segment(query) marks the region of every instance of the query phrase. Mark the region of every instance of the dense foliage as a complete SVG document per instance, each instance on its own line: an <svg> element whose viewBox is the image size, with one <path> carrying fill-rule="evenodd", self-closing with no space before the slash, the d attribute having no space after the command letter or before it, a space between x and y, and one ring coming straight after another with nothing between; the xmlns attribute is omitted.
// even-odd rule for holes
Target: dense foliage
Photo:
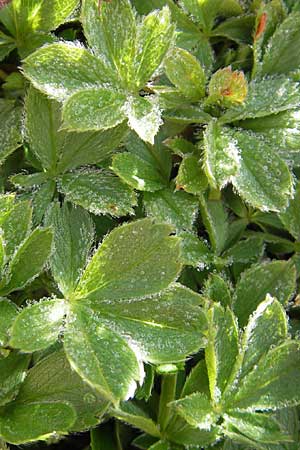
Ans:
<svg viewBox="0 0 300 450"><path fill-rule="evenodd" d="M194 450L210 447L216 450L299 450L300 360L300 307L298 282L300 274L300 2L296 0L39 0L1 0L0 5L0 130L1 193L0 213L0 450L28 443L34 448L96 450Z"/></svg>

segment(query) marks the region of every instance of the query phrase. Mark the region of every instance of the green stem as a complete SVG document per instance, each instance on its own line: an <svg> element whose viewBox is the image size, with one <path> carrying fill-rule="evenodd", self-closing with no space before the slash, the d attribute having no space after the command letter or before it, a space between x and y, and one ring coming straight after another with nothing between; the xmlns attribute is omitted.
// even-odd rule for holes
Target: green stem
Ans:
<svg viewBox="0 0 300 450"><path fill-rule="evenodd" d="M159 405L158 422L160 426L161 432L164 432L168 425L171 417L171 409L167 405L175 399L176 391L177 377L177 373L173 374L169 374L163 375L162 379L160 399Z"/></svg>

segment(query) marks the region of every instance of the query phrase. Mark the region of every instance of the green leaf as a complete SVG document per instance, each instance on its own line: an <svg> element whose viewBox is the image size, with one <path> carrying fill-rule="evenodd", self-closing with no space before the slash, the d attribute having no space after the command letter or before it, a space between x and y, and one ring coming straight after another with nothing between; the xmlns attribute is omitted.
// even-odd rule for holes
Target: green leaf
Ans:
<svg viewBox="0 0 300 450"><path fill-rule="evenodd" d="M0 129L1 133L0 152L0 164L12 153L18 148L22 145L21 123L22 119L22 108L18 106L15 106L15 102L10 100L0 99Z"/></svg>
<svg viewBox="0 0 300 450"><path fill-rule="evenodd" d="M192 426L200 429L201 430L210 430L216 422L218 418L218 414L213 410L212 406L208 397L201 393L194 393L184 398L174 402L172 404L178 414L188 423Z"/></svg>
<svg viewBox="0 0 300 450"><path fill-rule="evenodd" d="M264 356L270 348L286 339L288 331L287 318L284 310L278 301L268 295L265 301L261 303L251 316L243 334L242 343L242 353L243 357L241 370L239 376L242 377L249 373Z"/></svg>
<svg viewBox="0 0 300 450"><path fill-rule="evenodd" d="M151 77L155 71L160 65L174 37L174 27L171 22L171 18L170 9L166 6L164 6L161 11L155 10L143 18L137 29L137 46L134 63L135 65L135 76L137 87L142 87Z"/></svg>
<svg viewBox="0 0 300 450"><path fill-rule="evenodd" d="M231 180L233 185L244 200L248 202L253 206L264 211L279 211L287 206L288 201L292 194L292 179L287 165L274 151L274 150L253 134L245 131L232 131L226 130L225 136L228 136L230 145L235 145L236 150L240 157L240 163L238 172Z"/></svg>
<svg viewBox="0 0 300 450"><path fill-rule="evenodd" d="M206 364L204 358L198 362L196 366L194 366L186 379L183 389L181 393L181 397L183 398L197 392L204 394L208 397L210 397L209 384L207 369Z"/></svg>
<svg viewBox="0 0 300 450"><path fill-rule="evenodd" d="M126 95L123 93L107 89L94 88L92 89L83 89L78 92L73 94L66 102L63 109L63 127L69 130L93 131L98 130L104 130L112 128L120 124L126 119L125 108Z"/></svg>
<svg viewBox="0 0 300 450"><path fill-rule="evenodd" d="M300 398L299 378L300 370L300 352L299 343L295 341L288 341L275 348L270 350L267 354L251 372L243 378L240 384L239 389L233 401L234 408L243 409L254 408L258 410L279 409L283 407L299 404Z"/></svg>
<svg viewBox="0 0 300 450"><path fill-rule="evenodd" d="M82 378L86 382L101 393L107 400L112 401L115 405L121 399L128 399L133 395L136 387L136 381L142 381L142 370L136 354L126 340L109 327L105 325L94 311L78 302L72 305L72 313L65 333L64 344L67 357L72 367Z"/></svg>
<svg viewBox="0 0 300 450"><path fill-rule="evenodd" d="M151 220L145 219L126 224L113 230L103 241L91 260L82 276L76 291L76 298L83 298L92 294L95 299L107 299L140 297L156 293L169 286L177 277L181 268L179 261L179 243L177 238L169 236L172 231L172 227L165 225L154 225Z"/></svg>
<svg viewBox="0 0 300 450"><path fill-rule="evenodd" d="M169 52L165 62L166 72L169 79L186 97L192 101L199 101L205 94L205 84L206 80L205 73L198 60L191 54L185 50L180 48L174 48Z"/></svg>
<svg viewBox="0 0 300 450"><path fill-rule="evenodd" d="M5 243L5 253L7 258L9 260L19 246L28 235L30 230L32 211L29 201L23 201L15 204L13 208L5 215L4 219L1 224L1 227L3 231L3 239Z"/></svg>
<svg viewBox="0 0 300 450"><path fill-rule="evenodd" d="M78 0L67 0L62 3L58 0L54 0L50 3L46 0L39 1L37 0L15 0L13 3L17 12L25 13L30 20L30 26L32 30L36 30L50 31L55 29L67 19L78 5Z"/></svg>
<svg viewBox="0 0 300 450"><path fill-rule="evenodd" d="M143 140L153 145L154 143L154 138L158 132L159 129L162 124L161 113L156 97L140 97L142 96L136 97L128 97L128 101L125 108L126 114L128 117L128 123L131 129L133 129L139 136Z"/></svg>
<svg viewBox="0 0 300 450"><path fill-rule="evenodd" d="M110 422L101 425L101 427L90 429L91 443L91 450L117 450L116 443L116 436L114 424Z"/></svg>
<svg viewBox="0 0 300 450"><path fill-rule="evenodd" d="M99 163L110 157L122 140L128 129L126 124L122 123L114 128L100 132L68 132L64 134L65 140L65 144L57 165L57 173L63 173L71 169L74 169L82 165Z"/></svg>
<svg viewBox="0 0 300 450"><path fill-rule="evenodd" d="M279 442L290 441L291 437L283 433L278 422L267 414L259 414L243 412L235 412L225 416L225 431L228 426L229 432L233 427L241 436L241 442L243 442L242 436L244 435L248 438L260 443L275 444Z"/></svg>
<svg viewBox="0 0 300 450"><path fill-rule="evenodd" d="M220 119L221 123L227 123L248 118L256 118L268 116L271 114L275 114L289 109L298 107L300 103L299 89L298 84L283 76L279 76L277 77L267 78L260 80L255 80L248 84L248 95L245 102L241 105L228 109Z"/></svg>
<svg viewBox="0 0 300 450"><path fill-rule="evenodd" d="M114 78L113 74L105 64L86 49L75 45L71 43L64 43L60 42L40 48L26 59L23 66L23 70L25 75L32 83L35 87L51 97L58 100L64 100L76 92L90 88L100 88L104 85L109 86L114 82ZM74 114L78 113L78 109Z"/></svg>
<svg viewBox="0 0 300 450"><path fill-rule="evenodd" d="M16 45L14 39L10 36L9 36L2 32L0 32L0 61L2 61L9 53L15 49Z"/></svg>
<svg viewBox="0 0 300 450"><path fill-rule="evenodd" d="M201 296L179 284L175 284L158 294L137 299L117 299L100 302L96 299L89 302L91 309L98 313L105 326L116 331L120 336L124 336L137 347L137 354L142 354L143 360L155 364L165 364L184 360L185 356L198 351L200 347L205 345L206 341L207 325L205 316L199 306L202 302Z"/></svg>
<svg viewBox="0 0 300 450"><path fill-rule="evenodd" d="M226 387L234 364L239 353L238 330L237 323L233 314L229 309L225 309L216 303L208 312L208 323L209 327L208 336L208 344L205 351L205 358L208 372L210 392L212 401L216 403L220 402L222 394Z"/></svg>
<svg viewBox="0 0 300 450"><path fill-rule="evenodd" d="M170 448L171 448L169 443L164 441L160 441L154 444L150 447L149 446L149 450L170 450Z"/></svg>
<svg viewBox="0 0 300 450"><path fill-rule="evenodd" d="M174 226L179 231L188 230L192 230L198 211L198 201L195 197L182 191L173 191L170 189L166 189L151 193L144 193L144 203L146 215L154 218L156 222L164 222Z"/></svg>
<svg viewBox="0 0 300 450"><path fill-rule="evenodd" d="M30 146L30 149L41 163L43 168L55 172L58 156L61 151L63 145L64 135L58 132L61 124L60 111L58 103L51 101L46 97L33 88L30 88L25 99L26 123L26 134L27 140Z"/></svg>
<svg viewBox="0 0 300 450"><path fill-rule="evenodd" d="M263 58L259 72L260 77L261 76L272 74L286 74L300 68L300 59L298 50L300 42L300 12L295 12L288 15L288 17L279 25L270 39Z"/></svg>
<svg viewBox="0 0 300 450"><path fill-rule="evenodd" d="M152 192L161 189L166 185L156 166L147 162L138 156L128 152L124 152L118 154L113 157L111 168L121 179L132 187L139 190Z"/></svg>
<svg viewBox="0 0 300 450"><path fill-rule="evenodd" d="M56 184L54 180L50 180L43 184L40 189L34 192L32 201L33 207L33 225L37 226L41 224L46 212L48 208L51 203L56 191Z"/></svg>
<svg viewBox="0 0 300 450"><path fill-rule="evenodd" d="M215 189L220 189L233 179L233 178L238 172L240 165L240 151L235 143L226 132L226 129L222 128L217 122L210 122L207 127L204 134L204 170L210 184Z"/></svg>
<svg viewBox="0 0 300 450"><path fill-rule="evenodd" d="M207 266L213 265L214 259L214 255L212 251L208 246L206 242L195 235L189 232L180 232L181 242L181 260L183 264L192 266L198 268L199 270L203 269Z"/></svg>
<svg viewBox="0 0 300 450"><path fill-rule="evenodd" d="M28 372L25 380L22 385L17 400L17 405L31 403L37 403L42 404L50 402L52 403L61 402L67 403L75 409L76 413L76 421L70 426L70 431L83 431L92 426L96 425L107 408L108 404L99 394L98 392L90 388L77 374L70 366L66 358L64 351L60 350L52 353L41 360L32 368Z"/></svg>
<svg viewBox="0 0 300 450"><path fill-rule="evenodd" d="M241 240L227 250L222 254L222 257L227 259L228 264L243 263L243 264L248 263L252 263L257 262L262 257L264 250L263 240L262 237L253 235L255 236L250 237L247 239Z"/></svg>
<svg viewBox="0 0 300 450"><path fill-rule="evenodd" d="M177 177L176 178L176 185L178 189L184 189L186 192L197 195L197 194L202 193L206 190L208 184L207 179L203 170L201 162L198 157L191 155L186 155L183 159L180 165Z"/></svg>
<svg viewBox="0 0 300 450"><path fill-rule="evenodd" d="M18 445L38 440L47 440L53 433L53 429L57 433L66 433L72 426L76 419L75 411L73 407L64 402L53 402L49 402L28 404L21 404L13 403L5 407L4 414L0 416L0 435L6 442Z"/></svg>
<svg viewBox="0 0 300 450"><path fill-rule="evenodd" d="M185 10L195 18L195 19L204 30L208 32L213 28L215 18L220 12L220 8L224 0L208 0L204 2L200 2L197 0L182 0L180 2Z"/></svg>
<svg viewBox="0 0 300 450"><path fill-rule="evenodd" d="M101 3L100 14L96 4L98 3L94 0L85 0L83 3L83 25L84 31L89 43L95 52L111 67L113 67L124 84L130 86L134 77L134 67L133 63L135 54L136 44L136 25L135 16L129 0L113 0Z"/></svg>
<svg viewBox="0 0 300 450"><path fill-rule="evenodd" d="M11 329L11 337L9 342L10 346L19 349L23 352L27 353L31 353L48 347L57 341L59 335L63 328L63 320L67 312L67 307L64 300L55 299L53 300L44 300L36 304L31 305L25 308L20 312Z"/></svg>
<svg viewBox="0 0 300 450"><path fill-rule="evenodd" d="M281 212L279 215L280 219L284 225L284 226L291 234L296 240L300 241L300 211L299 207L300 201L300 183L298 182L296 186L294 197L290 199L289 204L285 211Z"/></svg>
<svg viewBox="0 0 300 450"><path fill-rule="evenodd" d="M220 254L224 248L227 239L228 231L228 218L227 213L221 200L210 200L205 196L200 196L200 207L201 217L204 224L209 235L210 240L213 250L218 254Z"/></svg>
<svg viewBox="0 0 300 450"><path fill-rule="evenodd" d="M146 412L135 403L131 401L127 402L122 402L118 408L111 410L114 417L144 431L152 436L160 438L160 432L156 423L148 416Z"/></svg>
<svg viewBox="0 0 300 450"><path fill-rule="evenodd" d="M52 233L50 229L41 229L37 228L28 236L15 253L8 267L8 282L1 290L2 295L4 295L15 290L18 290L22 288L36 277L42 270L50 254L52 241ZM28 261L32 262L28 265Z"/></svg>
<svg viewBox="0 0 300 450"><path fill-rule="evenodd" d="M215 302L220 303L224 307L231 306L231 296L230 287L227 281L219 275L214 273L211 273L205 285L203 293L204 296L207 297Z"/></svg>
<svg viewBox="0 0 300 450"><path fill-rule="evenodd" d="M58 188L65 196L67 200L81 206L94 214L109 214L113 216L118 217L133 213L133 207L136 206L136 196L134 192L117 177L110 172L105 170L83 170L63 175L59 180Z"/></svg>
<svg viewBox="0 0 300 450"><path fill-rule="evenodd" d="M249 14L250 15L242 15L238 17L232 17L222 22L216 27L213 29L212 34L214 36L221 36L234 41L238 43L244 43L251 44L253 39L252 34L253 34L254 20L254 16Z"/></svg>
<svg viewBox="0 0 300 450"><path fill-rule="evenodd" d="M253 266L242 274L241 278L237 285L233 300L233 309L239 320L240 326L244 326L247 322L249 316L265 298L267 294L276 297L282 305L287 305L295 290L296 276L296 272L294 267L290 262L282 261L274 261L270 263Z"/></svg>
<svg viewBox="0 0 300 450"><path fill-rule="evenodd" d="M0 298L0 346L4 347L5 346L6 346L9 339L8 334L9 336L9 331L18 313L17 306L9 300L4 298Z"/></svg>
<svg viewBox="0 0 300 450"><path fill-rule="evenodd" d="M13 400L16 396L20 388L21 383L23 382L26 376L26 372L30 361L30 357L26 355L19 354L15 352L10 352L6 358L0 359L0 371L1 375L0 382L0 405L6 404ZM0 436L1 434L1 424L0 426ZM1 417L0 419L0 425L1 423Z"/></svg>
<svg viewBox="0 0 300 450"><path fill-rule="evenodd" d="M94 236L94 228L92 220L88 213L77 207L72 207L65 202L61 208L57 203L52 205L51 209L47 212L46 223L48 226L52 226L54 233L53 240L55 251L51 254L50 261L50 267L54 278L65 298L68 298L75 290L80 277L83 270L86 265L88 257L90 253Z"/></svg>

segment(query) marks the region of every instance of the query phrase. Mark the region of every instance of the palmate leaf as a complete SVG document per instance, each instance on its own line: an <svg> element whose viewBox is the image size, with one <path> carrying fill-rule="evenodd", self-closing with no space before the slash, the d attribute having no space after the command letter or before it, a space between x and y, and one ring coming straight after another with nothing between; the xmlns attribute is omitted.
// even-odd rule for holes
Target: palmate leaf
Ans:
<svg viewBox="0 0 300 450"><path fill-rule="evenodd" d="M158 364L182 361L186 355L196 351L205 344L206 319L201 309L202 297L181 285L173 284L180 271L178 239L170 235L172 228L167 225L154 225L148 218L115 229L104 240L85 269L74 292L67 291L71 302L68 307L63 300L46 300L23 310L15 321L10 344L26 352L45 348L55 341L64 320L64 345L67 356L72 366L83 379L114 404L133 395L137 381L141 382L143 378L142 361ZM71 223L67 223L64 210L56 211L63 222L64 233L73 234ZM52 260L56 271L63 260L63 256L55 255ZM77 245L87 250L87 244L83 235L79 233ZM68 263L63 272L69 277ZM186 306L181 310L182 303ZM58 237L53 237L56 243Z"/></svg>
<svg viewBox="0 0 300 450"><path fill-rule="evenodd" d="M64 127L73 130L104 130L112 128L128 119L128 125L144 140L152 144L162 122L158 99L153 96L145 97L139 96L139 91L162 61L171 43L174 33L169 9L165 8L148 16L137 26L137 21L129 0L105 2L98 11L96 0L86 0L83 4L83 12L82 19L88 41L93 51L68 43L57 43L41 48L26 59L23 67L25 75L39 90L60 101L66 101L63 110ZM137 32L141 41L136 41ZM149 55L151 64L147 64Z"/></svg>
<svg viewBox="0 0 300 450"><path fill-rule="evenodd" d="M299 376L300 352L298 342L287 340L287 319L284 311L277 300L269 297L260 304L255 312L251 317L243 334L240 348L237 334L233 338L232 331L232 324L224 328L224 321L230 312L217 305L213 306L209 312L213 332L208 335L209 343L205 355L211 395L203 391L191 393L187 388L188 395L181 399L173 402L173 406L178 414L192 426L202 429L213 429L221 415L225 420L218 431L232 438L235 442L246 443L257 448L266 448L261 444L290 441L291 437L286 434L270 414L262 414L262 410L270 411L300 402L298 389L293 390L291 379L295 379ZM197 383L193 375L193 382L188 380L189 385L197 391ZM199 375L203 372L194 369L194 373ZM235 345L230 344L234 339Z"/></svg>

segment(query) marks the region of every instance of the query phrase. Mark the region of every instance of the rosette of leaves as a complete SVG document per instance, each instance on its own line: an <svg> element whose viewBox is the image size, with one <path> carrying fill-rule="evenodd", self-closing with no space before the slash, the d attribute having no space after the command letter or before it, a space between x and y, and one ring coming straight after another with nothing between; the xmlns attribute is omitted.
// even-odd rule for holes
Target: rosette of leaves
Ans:
<svg viewBox="0 0 300 450"><path fill-rule="evenodd" d="M49 212L47 221L54 229L54 251L50 259L51 271L61 293L61 297L45 299L20 311L10 330L10 347L29 353L44 349L56 342L59 335L63 337L63 344L67 359L76 373L105 399L115 405L134 394L137 382L142 383L144 375L142 363L163 364L176 363L205 345L207 327L205 315L200 306L203 301L200 295L175 282L180 270L178 238L171 236L172 228L165 224L154 224L147 218L113 229L90 258L90 253L93 242L93 225L87 212L77 207L54 204ZM14 421L15 438L3 435L8 442L17 442L23 426L21 422ZM5 428L12 418L7 412L2 420ZM39 438L35 433L32 439ZM53 430L49 424L49 432Z"/></svg>
<svg viewBox="0 0 300 450"><path fill-rule="evenodd" d="M85 0L82 5L81 17L84 33L90 49L77 45L61 42L41 48L25 60L23 68L25 76L32 82L34 86L51 97L63 103L62 115L64 128L77 131L106 130L127 122L130 128L134 129L143 140L153 143L156 134L162 122L159 98L141 91L160 65L173 39L174 31L168 7L153 12L141 19L137 17L129 0L114 0L102 3L99 11L97 0Z"/></svg>
<svg viewBox="0 0 300 450"><path fill-rule="evenodd" d="M24 133L27 146L27 164L34 168L35 172L24 174L20 173L11 177L10 180L17 186L22 188L32 199L34 210L34 221L39 225L50 203L57 195L57 191L65 196L68 200L85 208L95 214L109 214L116 217L133 213L133 208L137 203L135 193L109 170L99 168L94 164L100 164L107 160L118 145L126 130L126 126L120 125L111 130L77 133L61 130L62 123L60 106L56 101L50 100L44 95L30 87L25 99L25 128ZM87 168L88 163L95 166ZM84 169L78 169L84 165Z"/></svg>
<svg viewBox="0 0 300 450"><path fill-rule="evenodd" d="M55 36L50 32L56 29L68 19L79 4L78 0L67 0L63 2L59 0L54 0L50 2L46 0L13 0L0 9L0 22L5 26L5 31L0 31L0 60L2 60L11 52L16 48L22 58L23 58L45 43L50 43L56 40Z"/></svg>
<svg viewBox="0 0 300 450"><path fill-rule="evenodd" d="M260 303L250 318L244 330L239 330L236 318L230 309L223 307L216 303L208 309L209 330L208 335L208 344L205 350L205 359L200 361L192 370L183 387L180 398L168 404L171 411L167 425L160 436L144 428L146 433L134 440L138 448L145 449L149 448L166 450L174 448L191 448L196 449L205 448L227 437L229 439L224 448L235 448L234 444L240 444L242 449L246 447L265 450L282 445L282 448L294 448L297 431L291 429L294 412L292 408L300 403L300 392L298 386L292 385L299 376L300 358L299 342L290 339L288 335L288 324L285 312L279 302L274 298L267 296L266 300ZM134 417L137 424L138 410L125 405L123 410L115 415L126 421ZM284 415L289 417L287 425ZM278 414L281 409L283 414Z"/></svg>

